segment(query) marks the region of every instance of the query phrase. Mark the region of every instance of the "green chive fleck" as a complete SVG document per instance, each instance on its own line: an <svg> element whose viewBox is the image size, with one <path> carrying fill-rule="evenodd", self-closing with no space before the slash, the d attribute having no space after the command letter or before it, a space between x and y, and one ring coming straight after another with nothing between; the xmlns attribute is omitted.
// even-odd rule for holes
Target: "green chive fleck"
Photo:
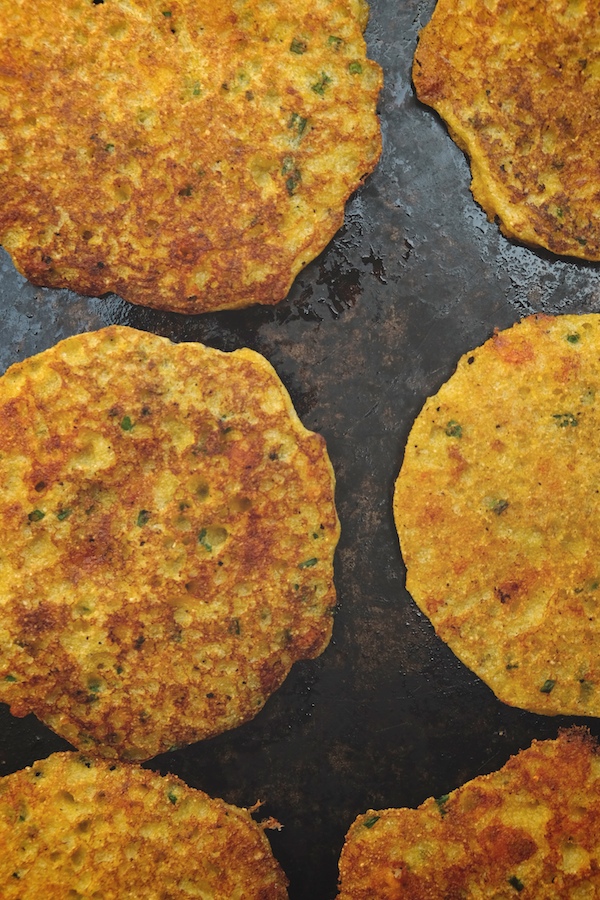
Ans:
<svg viewBox="0 0 600 900"><path fill-rule="evenodd" d="M363 826L369 829L373 827L380 818L381 817L377 815L373 815L363 820Z"/></svg>
<svg viewBox="0 0 600 900"><path fill-rule="evenodd" d="M508 880L508 882L515 890L519 892L524 889L524 883L516 876L511 876Z"/></svg>
<svg viewBox="0 0 600 900"><path fill-rule="evenodd" d="M353 75L357 75L362 74L362 66L360 62L356 61L352 61L348 67L349 73Z"/></svg>
<svg viewBox="0 0 600 900"><path fill-rule="evenodd" d="M167 794L169 800L172 804L176 804L177 800L178 799L176 794L172 791Z"/></svg>
<svg viewBox="0 0 600 900"><path fill-rule="evenodd" d="M28 514L28 520L31 522L39 522L45 517L45 513L40 509L36 509Z"/></svg>
<svg viewBox="0 0 600 900"><path fill-rule="evenodd" d="M198 542L208 551L212 551L212 545L208 542L207 537L207 528L202 528L198 535Z"/></svg>
<svg viewBox="0 0 600 900"><path fill-rule="evenodd" d="M294 38L290 45L290 51L296 54L301 55L305 53L307 49L307 44L306 42L296 38Z"/></svg>
<svg viewBox="0 0 600 900"><path fill-rule="evenodd" d="M577 333L571 333L567 335L566 334L566 339L569 343L574 344L578 343L580 340L580 335Z"/></svg>
<svg viewBox="0 0 600 900"><path fill-rule="evenodd" d="M489 508L497 515L501 515L509 506L509 502L505 499L495 499L490 502Z"/></svg>
<svg viewBox="0 0 600 900"><path fill-rule="evenodd" d="M582 246L586 246L587 244L587 239L580 237L576 237L577 242Z"/></svg>
<svg viewBox="0 0 600 900"><path fill-rule="evenodd" d="M290 117L287 124L288 129L293 129L300 138L305 130L308 120L308 119L295 112L293 112Z"/></svg>
<svg viewBox="0 0 600 900"><path fill-rule="evenodd" d="M151 516L150 511L143 509L139 511L137 518L137 526L141 527L147 524Z"/></svg>
<svg viewBox="0 0 600 900"><path fill-rule="evenodd" d="M576 427L578 424L578 420L572 413L568 412L568 413L553 414L553 417L556 421L557 426L562 428L567 427Z"/></svg>
<svg viewBox="0 0 600 900"><path fill-rule="evenodd" d="M540 692L546 694L550 694L555 686L556 681L551 679L547 679L540 688Z"/></svg>
<svg viewBox="0 0 600 900"><path fill-rule="evenodd" d="M287 192L289 196L293 196L297 188L301 181L301 172L296 167L286 179L285 184Z"/></svg>
<svg viewBox="0 0 600 900"><path fill-rule="evenodd" d="M318 561L318 558L314 557L301 562L298 566L299 569L303 569L312 567L316 565Z"/></svg>
<svg viewBox="0 0 600 900"><path fill-rule="evenodd" d="M162 14L164 17L169 18L172 16L172 12L170 11L163 11Z"/></svg>
<svg viewBox="0 0 600 900"><path fill-rule="evenodd" d="M130 431L134 428L134 424L129 416L124 416L120 423L120 427L125 431Z"/></svg>
<svg viewBox="0 0 600 900"><path fill-rule="evenodd" d="M445 432L447 436L457 438L461 438L463 433L461 425L455 420L451 420L446 424Z"/></svg>
<svg viewBox="0 0 600 900"><path fill-rule="evenodd" d="M331 35L328 39L328 44L331 48L337 52L340 49L344 42L342 38L337 36Z"/></svg>
<svg viewBox="0 0 600 900"><path fill-rule="evenodd" d="M330 84L332 79L327 74L323 72L320 78L316 83L311 86L311 90L321 96L324 96L326 87Z"/></svg>
<svg viewBox="0 0 600 900"><path fill-rule="evenodd" d="M449 794L445 794L434 800L439 810L442 817L446 815L448 811L445 806L449 798Z"/></svg>
<svg viewBox="0 0 600 900"><path fill-rule="evenodd" d="M17 678L14 676L9 674L5 676L4 681L6 682L13 683L17 681Z"/></svg>
<svg viewBox="0 0 600 900"><path fill-rule="evenodd" d="M56 513L56 517L59 521L63 521L70 516L72 512L72 508L65 508L60 510Z"/></svg>

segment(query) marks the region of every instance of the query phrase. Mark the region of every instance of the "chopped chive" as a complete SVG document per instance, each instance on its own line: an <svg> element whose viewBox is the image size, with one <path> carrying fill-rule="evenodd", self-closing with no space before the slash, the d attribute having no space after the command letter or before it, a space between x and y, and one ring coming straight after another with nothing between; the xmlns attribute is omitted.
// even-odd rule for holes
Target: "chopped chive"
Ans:
<svg viewBox="0 0 600 900"><path fill-rule="evenodd" d="M572 413L568 412L568 413L553 414L553 417L556 421L557 426L562 428L567 427L576 427L578 424L578 420Z"/></svg>
<svg viewBox="0 0 600 900"><path fill-rule="evenodd" d="M449 798L449 794L445 794L434 800L439 810L442 817L446 815L448 811L445 806Z"/></svg>
<svg viewBox="0 0 600 900"><path fill-rule="evenodd" d="M332 79L327 74L323 72L319 80L311 86L312 91L324 97L326 87L330 84Z"/></svg>
<svg viewBox="0 0 600 900"><path fill-rule="evenodd" d="M508 880L508 882L515 890L519 892L524 889L524 883L516 876L511 876Z"/></svg>
<svg viewBox="0 0 600 900"><path fill-rule="evenodd" d="M363 826L369 829L373 827L380 818L381 817L377 815L373 815L363 820Z"/></svg>
<svg viewBox="0 0 600 900"><path fill-rule="evenodd" d="M16 677L10 674L4 677L4 681L11 683L13 683L17 681Z"/></svg>
<svg viewBox="0 0 600 900"><path fill-rule="evenodd" d="M72 512L72 508L63 508L56 513L56 517L59 521L63 521L70 516Z"/></svg>
<svg viewBox="0 0 600 900"><path fill-rule="evenodd" d="M446 426L445 430L446 436L457 438L461 438L463 433L461 425L455 420L449 420Z"/></svg>
<svg viewBox="0 0 600 900"><path fill-rule="evenodd" d="M551 679L547 679L540 688L540 692L547 694L550 694L555 686L556 681Z"/></svg>
<svg viewBox="0 0 600 900"><path fill-rule="evenodd" d="M143 509L139 511L137 518L137 523L136 521L137 526L141 527L147 524L151 516L150 511Z"/></svg>
<svg viewBox="0 0 600 900"><path fill-rule="evenodd" d="M39 522L45 517L45 513L40 509L36 509L28 514L28 520L31 522Z"/></svg>
<svg viewBox="0 0 600 900"><path fill-rule="evenodd" d="M207 528L202 528L198 535L198 542L208 551L212 551L212 545L208 542L207 537Z"/></svg>
<svg viewBox="0 0 600 900"><path fill-rule="evenodd" d="M295 112L293 112L290 117L287 124L288 129L293 129L299 137L303 134L307 124L308 119Z"/></svg>
<svg viewBox="0 0 600 900"><path fill-rule="evenodd" d="M290 45L290 51L296 54L301 55L305 53L308 46L306 42L296 38L294 38Z"/></svg>
<svg viewBox="0 0 600 900"><path fill-rule="evenodd" d="M350 74L355 75L362 74L362 66L360 62L356 61L353 61L349 64L348 69Z"/></svg>
<svg viewBox="0 0 600 900"><path fill-rule="evenodd" d="M491 501L489 508L497 515L501 515L509 506L509 502L505 499L496 499Z"/></svg>
<svg viewBox="0 0 600 900"><path fill-rule="evenodd" d="M296 167L292 172L287 178L285 182L286 189L289 196L293 196L297 188L301 181L301 175L300 171Z"/></svg>
<svg viewBox="0 0 600 900"><path fill-rule="evenodd" d="M342 38L337 36L331 35L328 39L328 44L331 48L337 52L340 49L344 42Z"/></svg>
<svg viewBox="0 0 600 900"><path fill-rule="evenodd" d="M172 17L172 12L170 11L163 11L162 14L164 17L168 18Z"/></svg>
<svg viewBox="0 0 600 900"><path fill-rule="evenodd" d="M577 333L571 333L567 335L566 334L566 339L569 343L574 344L578 343L580 340L580 335Z"/></svg>
<svg viewBox="0 0 600 900"><path fill-rule="evenodd" d="M176 794L172 791L170 791L167 796L169 800L172 804L176 804L177 800L178 799Z"/></svg>
<svg viewBox="0 0 600 900"><path fill-rule="evenodd" d="M318 563L318 558L314 557L301 562L298 566L299 569L309 568L314 566Z"/></svg>
<svg viewBox="0 0 600 900"><path fill-rule="evenodd" d="M587 239L580 237L576 237L577 242L582 246L586 246L587 244Z"/></svg>
<svg viewBox="0 0 600 900"><path fill-rule="evenodd" d="M124 416L120 423L120 427L125 431L130 431L134 428L134 424L129 416Z"/></svg>

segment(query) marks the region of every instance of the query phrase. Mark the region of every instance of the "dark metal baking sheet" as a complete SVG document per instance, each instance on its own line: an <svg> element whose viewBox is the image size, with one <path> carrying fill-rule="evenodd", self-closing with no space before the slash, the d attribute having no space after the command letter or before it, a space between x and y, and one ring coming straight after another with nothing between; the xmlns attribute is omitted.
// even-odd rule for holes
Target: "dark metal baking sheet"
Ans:
<svg viewBox="0 0 600 900"><path fill-rule="evenodd" d="M263 814L275 816L285 828L270 835L274 851L289 876L291 900L331 900L336 893L337 861L346 831L355 816L368 808L418 804L430 795L441 795L474 776L494 770L534 738L554 737L559 727L575 720L538 717L503 705L439 640L404 590L404 573L391 513L392 490L410 425L423 403L451 374L460 355L527 313L600 311L600 268L536 253L507 241L474 202L468 189L469 167L438 118L415 100L409 72L419 28L430 18L435 0L374 0L367 35L371 55L384 66L385 86L379 103L385 148L379 168L348 204L345 226L324 253L301 273L288 298L276 307L192 317L135 308L115 297L91 298L33 287L17 274L5 253L0 256L0 370L68 335L112 323L128 324L179 340L197 340L225 350L247 345L263 353L280 373L305 424L325 435L338 480L337 501L343 529L335 566L339 603L332 644L318 660L300 663L254 721L228 734L155 759L147 765L177 774L191 784L242 806L264 800ZM6 774L67 745L32 718L15 719L0 705L0 774ZM579 720L599 734L597 720Z"/></svg>

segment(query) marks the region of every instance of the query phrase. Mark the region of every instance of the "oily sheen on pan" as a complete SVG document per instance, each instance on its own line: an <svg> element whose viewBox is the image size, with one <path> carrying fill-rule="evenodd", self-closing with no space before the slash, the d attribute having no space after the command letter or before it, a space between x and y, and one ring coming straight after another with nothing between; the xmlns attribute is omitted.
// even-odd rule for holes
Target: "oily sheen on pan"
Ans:
<svg viewBox="0 0 600 900"><path fill-rule="evenodd" d="M78 748L109 756L143 759L231 728L255 716L297 659L316 657L330 640L334 604L333 555L340 530L334 504L334 476L322 437L304 429L281 382L265 358L248 349L225 353L192 343L179 344L129 328L116 326L69 338L46 351L11 367L0 380L0 516L4 535L0 558L0 697L17 716L32 712Z"/></svg>

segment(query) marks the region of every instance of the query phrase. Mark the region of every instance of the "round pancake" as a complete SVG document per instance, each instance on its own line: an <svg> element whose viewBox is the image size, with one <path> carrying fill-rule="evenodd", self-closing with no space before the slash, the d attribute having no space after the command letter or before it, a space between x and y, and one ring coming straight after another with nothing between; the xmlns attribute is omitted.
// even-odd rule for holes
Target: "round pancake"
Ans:
<svg viewBox="0 0 600 900"><path fill-rule="evenodd" d="M544 900L589 900L600 895L600 761L596 744L584 733L574 730L561 734L556 741L533 742L533 746L510 759L498 772L478 777L446 795L426 800L418 809L371 810L357 818L348 833L340 860L340 900L436 900L440 898L469 898L473 900L513 900L517 897Z"/></svg>
<svg viewBox="0 0 600 900"><path fill-rule="evenodd" d="M600 178L596 162L600 131L600 61L598 54L600 27L597 4L591 0L551 0L540 5L526 0L485 0L438 0L432 19L421 33L413 65L413 80L419 99L433 107L443 117L455 142L470 156L473 195L491 220L497 219L505 236L560 254L592 260L600 260Z"/></svg>
<svg viewBox="0 0 600 900"><path fill-rule="evenodd" d="M343 223L345 201L377 163L382 145L375 107L382 80L379 65L367 59L363 34L368 6L361 0L273 0L267 4L254 0L92 0L38 1L34 18L24 0L5 0L0 28L0 193L0 239L20 271L34 283L96 295L114 291L133 303L189 314L281 301L298 272L323 249Z"/></svg>
<svg viewBox="0 0 600 900"><path fill-rule="evenodd" d="M173 344L166 339L119 326L67 339L51 349L11 367L0 380L0 512L4 534L0 555L0 696L17 716L32 712L79 749L141 760L236 726L256 715L297 659L318 656L330 639L334 604L333 555L340 530L334 505L334 477L322 437L304 429L279 378L265 358L247 348L228 354L196 344Z"/></svg>
<svg viewBox="0 0 600 900"><path fill-rule="evenodd" d="M455 654L490 686L500 701L538 713L600 715L600 406L600 315L531 316L508 330L497 333L481 347L463 356L454 374L425 405L410 432L394 498L394 513L407 573L407 589Z"/></svg>
<svg viewBox="0 0 600 900"><path fill-rule="evenodd" d="M185 898L280 900L287 897L286 878L274 858L264 832L247 811L211 798L170 775L165 777L126 763L114 764L73 753L58 753L28 768L0 779L0 890L3 900L84 900L118 900L141 897L145 900L177 900Z"/></svg>

